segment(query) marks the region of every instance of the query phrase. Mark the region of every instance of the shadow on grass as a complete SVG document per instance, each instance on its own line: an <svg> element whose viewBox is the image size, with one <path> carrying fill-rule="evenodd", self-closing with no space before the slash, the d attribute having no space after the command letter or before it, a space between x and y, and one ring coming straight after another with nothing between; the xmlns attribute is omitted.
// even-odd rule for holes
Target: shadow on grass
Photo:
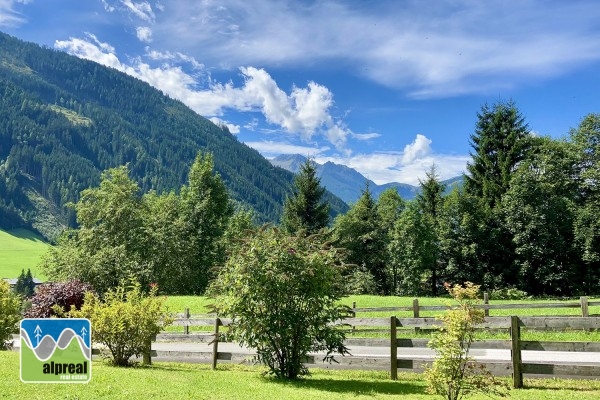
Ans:
<svg viewBox="0 0 600 400"><path fill-rule="evenodd" d="M425 386L401 381L376 381L352 378L346 379L330 379L324 378L315 379L307 378L294 381L287 381L275 379L269 379L270 383L299 388L304 388L330 392L350 394L358 395L363 394L386 394L399 395L426 394L426 390Z"/></svg>

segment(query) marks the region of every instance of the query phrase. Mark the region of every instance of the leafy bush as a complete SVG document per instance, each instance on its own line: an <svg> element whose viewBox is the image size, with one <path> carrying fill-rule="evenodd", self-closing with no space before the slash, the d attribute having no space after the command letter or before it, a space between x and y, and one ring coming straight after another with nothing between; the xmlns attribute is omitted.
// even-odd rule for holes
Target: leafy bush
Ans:
<svg viewBox="0 0 600 400"><path fill-rule="evenodd" d="M291 237L276 228L263 228L256 231L242 244L234 249L225 265L211 285L209 293L215 298L215 309L219 315L232 318L229 333L241 344L256 349L258 361L268 366L270 373L280 378L294 379L309 372L302 364L309 351L326 351L325 360L331 361L334 353L346 354L348 349L344 346L345 335L336 322L347 315L349 308L335 304L344 293L337 250L322 244L318 235Z"/></svg>
<svg viewBox="0 0 600 400"><path fill-rule="evenodd" d="M524 300L531 299L533 296L529 296L527 292L520 290L516 288L506 288L502 289L494 289L490 294L490 300Z"/></svg>
<svg viewBox="0 0 600 400"><path fill-rule="evenodd" d="M373 275L367 268L363 266L359 266L354 269L351 274L345 277L345 290L347 294L352 295L377 294L377 285L375 279Z"/></svg>
<svg viewBox="0 0 600 400"><path fill-rule="evenodd" d="M428 385L428 391L433 394L437 394L448 400L456 400L477 392L489 395L506 396L506 385L496 379L482 364L478 364L469 355L470 347L474 340L475 325L484 322L484 311L474 307L482 302L478 300L479 286L466 281L465 286L445 284L446 289L459 305L447 304L456 308L449 310L440 318L444 324L441 329L428 344L436 352L437 356L432 366L426 368L425 375Z"/></svg>
<svg viewBox="0 0 600 400"><path fill-rule="evenodd" d="M172 316L164 309L165 297L157 297L158 285L151 285L150 293L146 294L142 291L141 286L134 278L130 278L128 282L122 280L119 286L105 293L103 301L97 294L90 292L86 293L84 303L80 310L73 310L66 314L70 317L89 318L93 328L93 341L105 345L109 350L112 356L112 364L116 366L130 366L130 358L134 356L139 357L147 349L148 345L157 334L173 321Z"/></svg>
<svg viewBox="0 0 600 400"><path fill-rule="evenodd" d="M86 292L93 291L93 287L76 279L64 282L46 283L39 286L37 292L31 299L31 305L25 312L24 316L27 318L47 318L55 316L60 316L61 312L69 311L73 307L76 309L80 309L84 301L84 296Z"/></svg>
<svg viewBox="0 0 600 400"><path fill-rule="evenodd" d="M11 344L11 335L17 331L17 324L21 318L21 302L20 297L11 290L9 283L3 280L0 280L0 349L7 349Z"/></svg>

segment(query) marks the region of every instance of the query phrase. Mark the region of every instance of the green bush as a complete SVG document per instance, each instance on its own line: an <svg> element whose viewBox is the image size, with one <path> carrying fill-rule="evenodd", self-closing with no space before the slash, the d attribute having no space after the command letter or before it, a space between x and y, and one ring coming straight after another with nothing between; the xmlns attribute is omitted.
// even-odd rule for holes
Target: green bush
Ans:
<svg viewBox="0 0 600 400"><path fill-rule="evenodd" d="M365 266L357 266L349 275L345 277L345 290L348 295L361 295L366 294L373 295L377 294L377 285L373 275Z"/></svg>
<svg viewBox="0 0 600 400"><path fill-rule="evenodd" d="M11 340L11 335L17 331L17 325L21 318L21 298L11 290L9 283L3 280L0 280L0 349L6 349L12 344Z"/></svg>
<svg viewBox="0 0 600 400"><path fill-rule="evenodd" d="M331 361L334 353L346 353L344 332L339 327L339 320L347 315L348 308L337 304L343 293L343 287L337 250L322 244L318 235L291 237L276 228L263 228L256 231L243 243L235 248L210 288L210 293L215 299L215 309L220 316L232 318L229 333L241 344L256 349L259 362L267 365L271 373L280 378L294 379L309 372L302 364L309 351L326 351L325 360Z"/></svg>
<svg viewBox="0 0 600 400"><path fill-rule="evenodd" d="M484 310L476 309L474 305L482 303L478 298L479 286L466 281L465 286L445 284L446 289L458 304L447 303L454 309L448 310L443 316L439 317L443 323L441 330L435 334L433 339L429 343L429 347L435 350L437 356L432 366L426 368L425 375L428 385L428 391L433 394L437 394L448 400L457 400L474 393L483 393L487 395L506 396L506 385L496 379L482 364L478 364L468 355L474 339L475 327L484 321Z"/></svg>
<svg viewBox="0 0 600 400"><path fill-rule="evenodd" d="M166 310L164 306L166 298L157 296L157 285L151 285L150 293L146 294L142 291L141 286L133 277L128 282L123 281L114 289L107 291L102 300L97 294L90 292L86 293L81 310L72 310L68 313L68 317L88 318L92 325L94 342L102 344L108 348L112 356L112 364L118 366L127 366L131 364L130 359L134 356L138 357L142 355L154 337L173 321L172 317Z"/></svg>
<svg viewBox="0 0 600 400"><path fill-rule="evenodd" d="M531 299L533 296L529 296L527 292L520 290L516 288L505 288L503 289L494 289L490 294L490 300L524 300Z"/></svg>

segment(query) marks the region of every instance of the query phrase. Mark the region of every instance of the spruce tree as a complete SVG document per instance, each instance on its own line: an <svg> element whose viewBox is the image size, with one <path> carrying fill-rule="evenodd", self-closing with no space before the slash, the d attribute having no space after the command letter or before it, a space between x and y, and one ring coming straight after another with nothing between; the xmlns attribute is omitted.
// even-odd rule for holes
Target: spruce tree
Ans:
<svg viewBox="0 0 600 400"><path fill-rule="evenodd" d="M329 204L322 199L325 193L325 188L321 186L320 180L317 176L317 172L315 164L311 160L307 159L296 176L294 181L294 185L291 196L288 196L285 201L282 219L282 226L289 234L295 234L302 230L307 234L312 234L327 226L329 222Z"/></svg>
<svg viewBox="0 0 600 400"><path fill-rule="evenodd" d="M443 194L445 190L445 184L440 182L434 164L429 171L427 171L425 180L419 180L420 184L420 192L416 198L417 205L425 221L425 225L431 230L430 236L434 238L434 245L431 249L430 265L425 266L431 273L430 284L432 296L437 296L437 283L439 271L440 253L438 236L439 228L439 216L442 210L443 204Z"/></svg>
<svg viewBox="0 0 600 400"><path fill-rule="evenodd" d="M518 165L526 156L529 145L529 128L513 101L496 103L492 106L485 104L479 113L475 131L470 137L474 153L472 153L473 161L467 165L468 174L465 178L465 185L468 193L484 199L492 209L499 202L502 194L508 191L511 175Z"/></svg>

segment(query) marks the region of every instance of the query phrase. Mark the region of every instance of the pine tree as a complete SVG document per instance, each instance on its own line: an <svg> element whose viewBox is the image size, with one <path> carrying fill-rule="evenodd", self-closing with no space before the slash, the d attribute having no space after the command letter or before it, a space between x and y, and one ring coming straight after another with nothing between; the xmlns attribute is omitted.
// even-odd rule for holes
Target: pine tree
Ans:
<svg viewBox="0 0 600 400"><path fill-rule="evenodd" d="M425 267L431 272L431 277L430 281L431 287L431 295L437 296L437 283L439 270L440 254L438 235L439 227L439 216L442 210L443 204L443 194L445 190L445 185L440 182L434 164L429 171L426 172L426 179L423 181L419 180L420 184L420 191L416 199L418 207L426 221L426 224L431 230L430 234L434 239L430 261L430 265Z"/></svg>
<svg viewBox="0 0 600 400"><path fill-rule="evenodd" d="M357 266L366 268L374 278L379 292L387 294L390 285L386 278L387 244L387 236L377 209L377 204L367 184L359 199L346 214L337 217L334 224L334 237L337 245L347 250L346 262Z"/></svg>
<svg viewBox="0 0 600 400"><path fill-rule="evenodd" d="M473 150L473 162L466 165L469 173L465 178L466 189L468 193L484 199L492 209L499 202L502 194L508 191L511 175L518 165L526 156L529 146L529 129L522 115L513 102L509 101L508 103L500 102L491 107L485 104L479 113L475 132L470 137Z"/></svg>
<svg viewBox="0 0 600 400"><path fill-rule="evenodd" d="M294 185L292 195L287 197L285 201L282 219L282 224L287 233L294 234L302 230L307 234L312 234L327 226L329 222L329 203L322 201L326 190L320 184L320 180L317 176L317 172L315 164L311 160L307 159L296 176L294 181Z"/></svg>

